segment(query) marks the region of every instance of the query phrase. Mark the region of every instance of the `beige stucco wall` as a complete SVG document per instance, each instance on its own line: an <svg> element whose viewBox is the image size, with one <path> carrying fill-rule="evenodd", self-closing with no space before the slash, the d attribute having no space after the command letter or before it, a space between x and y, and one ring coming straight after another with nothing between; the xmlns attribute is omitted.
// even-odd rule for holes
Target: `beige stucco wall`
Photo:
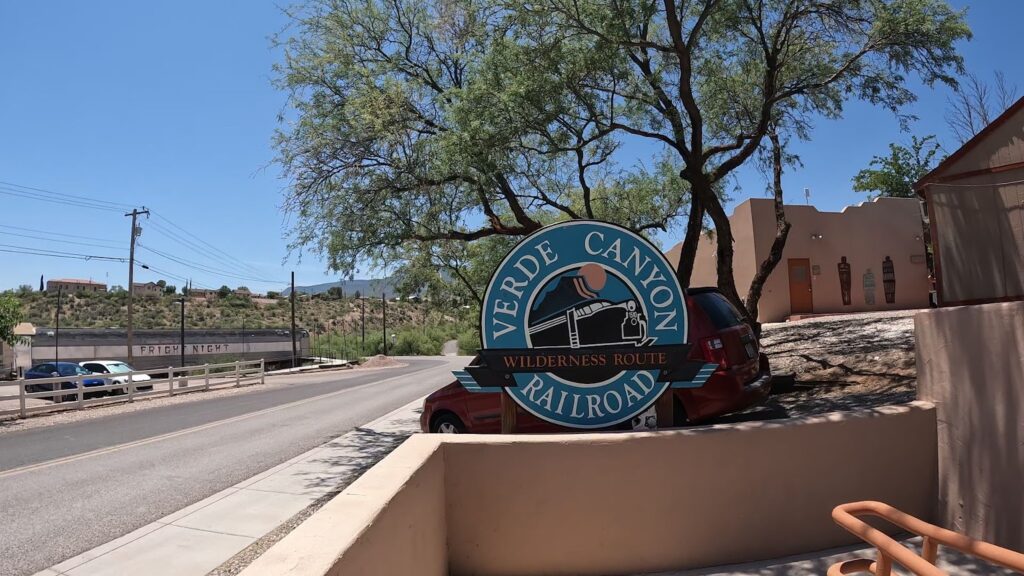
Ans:
<svg viewBox="0 0 1024 576"><path fill-rule="evenodd" d="M928 183L922 186L932 208L938 256L938 273L940 304L952 305L1024 298L1024 184L1012 184L1024 179L1024 114L1024 107L992 126L953 155L954 161L942 165L926 177Z"/></svg>
<svg viewBox="0 0 1024 576"><path fill-rule="evenodd" d="M1024 161L1024 107L1003 122L977 142L968 153L946 167L938 176L945 176L997 167Z"/></svg>
<svg viewBox="0 0 1024 576"><path fill-rule="evenodd" d="M423 435L411 438L363 475L242 572L246 576L324 575L335 576L388 575L448 576L444 479L445 467L436 437Z"/></svg>
<svg viewBox="0 0 1024 576"><path fill-rule="evenodd" d="M846 208L841 212L822 212L811 206L786 205L786 215L792 226L781 261L765 283L759 306L759 321L767 322L784 320L791 314L787 258L809 258L812 267L818 266L819 274L812 275L813 303L814 313L828 313L923 308L928 306L928 272L924 257L919 202L913 199L881 198ZM735 238L734 276L741 297L745 297L751 281L760 263L769 253L775 234L774 203L768 199L749 199L738 206L731 219ZM691 282L693 286L717 286L715 240L704 236L699 246ZM895 303L885 303L882 264L887 255L893 259L896 282ZM843 305L837 266L844 255L851 266L851 305ZM875 304L866 304L862 277L870 269L875 279ZM674 266L678 261L678 246L666 253ZM820 235L821 239L812 239L812 235Z"/></svg>
<svg viewBox="0 0 1024 576"><path fill-rule="evenodd" d="M1003 182L1024 181L1024 168L957 179L947 184L932 184L926 188L935 224L939 261L940 295L943 304L1024 297L1024 184L996 185Z"/></svg>
<svg viewBox="0 0 1024 576"><path fill-rule="evenodd" d="M935 423L932 408L915 406L772 423L757 423L646 434L517 437L510 440L483 442L460 438L445 447L450 566L453 575L620 574L708 566L808 552L852 542L851 537L833 524L828 512L840 502L865 499L885 500L911 513L929 518L934 499Z"/></svg>
<svg viewBox="0 0 1024 576"><path fill-rule="evenodd" d="M741 297L745 297L747 291L759 264L758 255L752 250L740 248L754 245L755 234L753 202L747 201L737 206L729 218L734 238L734 278ZM713 231L702 235L695 259L693 272L691 278L691 286L697 287L717 285L717 243ZM681 250L681 242L665 254L673 267L677 266ZM772 211L772 220L774 223L774 211Z"/></svg>
<svg viewBox="0 0 1024 576"><path fill-rule="evenodd" d="M242 576L383 575L433 574L472 575L608 575L716 565L819 550L852 542L854 538L834 525L829 514L836 504L863 499L880 499L928 520L935 500L936 461L934 408L924 402L909 405L772 422L756 422L651 433L630 433L494 436L415 435L245 570Z"/></svg>
<svg viewBox="0 0 1024 576"><path fill-rule="evenodd" d="M1024 302L936 309L915 315L919 398L934 402L937 408L939 464L938 520L948 528L1016 550L1024 550Z"/></svg>

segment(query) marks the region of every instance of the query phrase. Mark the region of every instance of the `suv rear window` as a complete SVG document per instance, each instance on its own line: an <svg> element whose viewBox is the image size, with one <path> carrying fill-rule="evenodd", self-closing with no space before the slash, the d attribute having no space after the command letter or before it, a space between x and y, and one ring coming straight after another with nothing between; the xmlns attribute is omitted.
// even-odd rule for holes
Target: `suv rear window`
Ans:
<svg viewBox="0 0 1024 576"><path fill-rule="evenodd" d="M743 323L738 312L730 302L720 293L711 291L703 292L691 293L690 298L706 313L714 327L719 330L733 327Z"/></svg>

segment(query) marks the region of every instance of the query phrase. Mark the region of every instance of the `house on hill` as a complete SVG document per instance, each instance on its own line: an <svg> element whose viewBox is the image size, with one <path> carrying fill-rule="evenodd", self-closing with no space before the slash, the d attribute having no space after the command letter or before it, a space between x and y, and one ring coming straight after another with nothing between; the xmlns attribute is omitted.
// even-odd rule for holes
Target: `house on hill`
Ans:
<svg viewBox="0 0 1024 576"><path fill-rule="evenodd" d="M1017 300L1024 300L1024 98L1022 98L914 185L915 191L927 201L934 255L936 288L940 307Z"/></svg>
<svg viewBox="0 0 1024 576"><path fill-rule="evenodd" d="M63 293L74 292L107 292L107 284L83 279L54 279L46 281L46 291L49 293L55 293L60 289Z"/></svg>
<svg viewBox="0 0 1024 576"><path fill-rule="evenodd" d="M929 306L929 285L919 203L916 199L886 197L844 208L841 212L823 212L811 206L789 204L785 208L787 219L792 225L781 260L764 285L757 318L761 322L775 322L802 315L924 308ZM744 297L760 264L768 255L777 230L772 199L752 198L738 205L730 219L734 240L734 277L740 296ZM704 235L699 243L690 286L717 286L716 238ZM680 243L665 253L673 267L678 264L681 248Z"/></svg>
<svg viewBox="0 0 1024 576"><path fill-rule="evenodd" d="M132 291L134 295L158 295L162 293L163 289L159 284L152 282L148 282L144 283L134 283L132 286Z"/></svg>
<svg viewBox="0 0 1024 576"><path fill-rule="evenodd" d="M214 297L218 294L216 290L208 289L192 288L188 290L188 294L189 298L204 299L209 299Z"/></svg>

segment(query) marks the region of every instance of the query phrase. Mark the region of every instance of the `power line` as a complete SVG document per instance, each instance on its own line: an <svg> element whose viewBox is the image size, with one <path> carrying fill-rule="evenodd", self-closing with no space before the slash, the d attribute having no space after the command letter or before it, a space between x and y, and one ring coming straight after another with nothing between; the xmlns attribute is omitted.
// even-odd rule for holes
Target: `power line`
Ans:
<svg viewBox="0 0 1024 576"><path fill-rule="evenodd" d="M154 272L161 275L176 279L184 283L189 283L189 278L148 264L138 260L137 261L141 268ZM213 289L209 287L198 283L194 283L202 288Z"/></svg>
<svg viewBox="0 0 1024 576"><path fill-rule="evenodd" d="M158 213L154 213L154 216L162 220L186 235L194 239L211 250L222 255L233 263L239 263L244 267L249 269L251 273L261 274L262 272L256 268L236 258L198 236L192 233L171 221L167 218Z"/></svg>
<svg viewBox="0 0 1024 576"><path fill-rule="evenodd" d="M138 246L152 253L177 263L194 269L206 273L230 277L236 279L270 283L279 283L279 280L239 275L213 268L182 258L154 249L139 243Z"/></svg>
<svg viewBox="0 0 1024 576"><path fill-rule="evenodd" d="M84 246L105 248L112 249L118 248L119 247L108 244L101 244L89 242L75 241L60 239L49 238L35 235L0 231L0 234L23 238L27 238L46 241L47 242L57 242L77 246Z"/></svg>
<svg viewBox="0 0 1024 576"><path fill-rule="evenodd" d="M200 263L147 247L139 246L159 256L187 267L204 273L248 281L275 284L280 284L280 280L263 278L261 270L231 255L199 236L187 230L160 214L153 215L179 232L174 231L154 221L149 222L158 232L215 264L208 265ZM0 181L0 194L73 207L116 212L132 208L132 205L59 192L4 181ZM117 244L107 239L39 230L15 226L6 226L6 228L39 234L44 236L11 232L0 232L6 235L67 244L73 246L88 246L115 249ZM3 250L7 252L40 255L52 255L56 257L127 261L123 258L0 244L16 250ZM59 236L76 240L55 239L46 236ZM185 280L186 278L167 272L160 272Z"/></svg>
<svg viewBox="0 0 1024 576"><path fill-rule="evenodd" d="M4 229L12 229L49 235L88 240L92 240L116 244L115 241L102 238L55 232L22 227L7 224L3 224Z"/></svg>
<svg viewBox="0 0 1024 576"><path fill-rule="evenodd" d="M122 262L127 262L128 258L110 256L58 251L4 244L0 244L0 252L45 256L74 259L89 260L98 260Z"/></svg>
<svg viewBox="0 0 1024 576"><path fill-rule="evenodd" d="M118 212L122 210L111 206L89 202L66 199L54 197L49 197L29 192L16 189L7 188L0 186L0 194L63 205L84 208L107 211Z"/></svg>
<svg viewBox="0 0 1024 576"><path fill-rule="evenodd" d="M108 205L119 210L133 207L131 205L71 194L56 192L50 190L8 182L0 181L0 185L28 191L41 193L53 196L66 198L72 200L85 201L94 204L103 204Z"/></svg>
<svg viewBox="0 0 1024 576"><path fill-rule="evenodd" d="M279 280L270 280L256 276L251 272L238 264L238 259L221 257L214 254L210 254L208 250L168 229L156 222L152 221L150 223L157 231L180 244L195 254L209 258L212 264L206 264L179 262L188 265L200 266L212 269L206 271L218 274L231 275L243 279L250 279L254 281L279 283ZM220 268L225 268L231 272L223 272ZM255 274L262 274L257 269ZM214 270L214 266L221 267ZM147 247L148 250L154 250Z"/></svg>
<svg viewBox="0 0 1024 576"><path fill-rule="evenodd" d="M261 272L250 266L245 266L241 264L239 259L229 256L221 256L193 241L154 221L149 222L157 231L180 244L195 254L205 257L215 264L231 270L236 274L247 275L260 274Z"/></svg>

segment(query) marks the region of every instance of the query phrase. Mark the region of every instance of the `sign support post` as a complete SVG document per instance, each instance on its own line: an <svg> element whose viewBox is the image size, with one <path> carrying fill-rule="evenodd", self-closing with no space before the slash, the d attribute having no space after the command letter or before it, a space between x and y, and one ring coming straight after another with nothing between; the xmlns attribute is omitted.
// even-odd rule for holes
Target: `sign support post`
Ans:
<svg viewBox="0 0 1024 576"><path fill-rule="evenodd" d="M516 404L507 391L501 391L501 434L512 434L516 432Z"/></svg>
<svg viewBox="0 0 1024 576"><path fill-rule="evenodd" d="M655 407L658 429L665 429L670 428L674 425L673 410L673 393L671 387L661 395L656 402Z"/></svg>

